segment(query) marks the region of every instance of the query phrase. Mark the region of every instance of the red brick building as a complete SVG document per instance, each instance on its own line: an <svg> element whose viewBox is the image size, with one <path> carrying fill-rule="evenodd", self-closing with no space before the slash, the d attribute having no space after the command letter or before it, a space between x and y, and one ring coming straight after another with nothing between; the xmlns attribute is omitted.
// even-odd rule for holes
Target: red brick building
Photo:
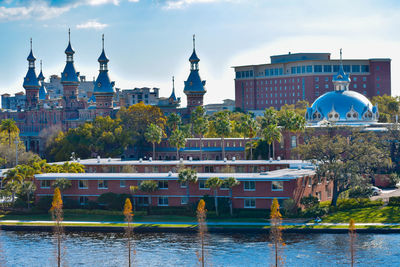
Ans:
<svg viewBox="0 0 400 267"><path fill-rule="evenodd" d="M266 172L252 173L198 173L198 182L189 186L189 200L186 193L186 186L178 183L178 173L93 173L71 174L56 173L36 175L35 181L37 188L35 194L37 199L43 196L52 195L54 190L51 186L52 182L60 178L66 178L72 181L72 187L64 192L63 196L79 201L83 206L89 201L95 201L101 194L109 192L130 194L130 186L137 186L141 181L152 180L158 182L158 190L151 194L151 205L158 206L182 206L197 200L205 195L214 195L213 191L205 186L205 182L208 178L217 177L223 179L234 177L241 183L232 189L232 202L234 208L249 208L266 209L270 207L273 197L281 200L293 198L298 204L302 196L315 195L322 201L329 200L332 192L329 184L324 180L316 180L314 169L303 165L304 168L288 168ZM140 205L148 206L148 193L137 191L134 196ZM229 198L229 188L219 188L218 198Z"/></svg>
<svg viewBox="0 0 400 267"><path fill-rule="evenodd" d="M333 90L332 78L334 74L338 72L340 64L340 59L331 59L330 53L300 53L281 55L271 56L271 63L258 65L238 66L234 67L235 73L235 95L236 107L246 111L264 110L266 108L273 107L277 109L286 104L293 104L301 100L305 100L311 103L317 98L325 93ZM390 59L382 58L380 59L349 59L343 60L344 72L351 74L352 84L350 90L358 92L369 98L378 95L391 95L391 70Z"/></svg>

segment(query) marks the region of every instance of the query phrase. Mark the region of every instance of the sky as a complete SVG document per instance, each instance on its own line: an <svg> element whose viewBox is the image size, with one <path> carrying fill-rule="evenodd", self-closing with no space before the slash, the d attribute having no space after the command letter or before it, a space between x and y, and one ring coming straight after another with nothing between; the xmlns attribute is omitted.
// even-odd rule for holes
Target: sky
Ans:
<svg viewBox="0 0 400 267"><path fill-rule="evenodd" d="M14 93L24 90L22 85L28 64L26 58L29 53L29 39L33 38L33 51L36 58L37 75L39 70L39 60L43 60L43 71L46 78L53 74L61 74L65 64L65 50L68 40L68 28L71 28L71 40L75 53L75 68L90 80L97 76L99 67L97 59L101 52L101 35L105 33L105 50L109 60L109 75L118 88L126 89L137 87L159 87L161 96L170 96L173 76L177 95L182 98L182 106L186 106L186 98L183 93L184 81L188 78L190 65L188 59L192 52L192 35L196 34L196 52L200 59L200 76L207 81L205 103L218 103L227 98L234 99L234 73L232 66L269 63L271 55L302 52L329 52L332 58L339 58L339 49L343 48L343 59L392 58L392 95L400 95L400 1L396 0L323 0L158 0L0 0L0 93Z"/></svg>

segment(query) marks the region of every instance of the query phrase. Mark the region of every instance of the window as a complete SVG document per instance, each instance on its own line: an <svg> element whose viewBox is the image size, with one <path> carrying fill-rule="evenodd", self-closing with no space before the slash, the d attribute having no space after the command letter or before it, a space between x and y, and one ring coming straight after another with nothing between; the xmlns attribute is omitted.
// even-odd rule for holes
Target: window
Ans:
<svg viewBox="0 0 400 267"><path fill-rule="evenodd" d="M326 184L325 189L326 193L327 191L327 197L330 198L331 198L331 191L328 184L327 186Z"/></svg>
<svg viewBox="0 0 400 267"><path fill-rule="evenodd" d="M120 180L120 187L126 187L126 181L124 180Z"/></svg>
<svg viewBox="0 0 400 267"><path fill-rule="evenodd" d="M339 70L339 65L333 65L333 72L338 72Z"/></svg>
<svg viewBox="0 0 400 267"><path fill-rule="evenodd" d="M188 204L188 198L186 197L181 197L181 204L184 205Z"/></svg>
<svg viewBox="0 0 400 267"><path fill-rule="evenodd" d="M208 188L210 187L206 187L205 183L207 182L204 180L200 180L199 183L199 189L206 190L210 189Z"/></svg>
<svg viewBox="0 0 400 267"><path fill-rule="evenodd" d="M318 73L322 72L322 65L314 65L314 72Z"/></svg>
<svg viewBox="0 0 400 267"><path fill-rule="evenodd" d="M321 192L320 191L315 193L317 194L316 195L318 199L318 201L321 201Z"/></svg>
<svg viewBox="0 0 400 267"><path fill-rule="evenodd" d="M272 181L271 186L271 190L274 191L283 191L283 181Z"/></svg>
<svg viewBox="0 0 400 267"><path fill-rule="evenodd" d="M344 71L348 73L349 71L350 73L350 65L344 65L343 67Z"/></svg>
<svg viewBox="0 0 400 267"><path fill-rule="evenodd" d="M149 202L148 201L148 197L138 197L137 196L138 206L148 206Z"/></svg>
<svg viewBox="0 0 400 267"><path fill-rule="evenodd" d="M293 148L297 147L297 140L296 136L291 136L291 147Z"/></svg>
<svg viewBox="0 0 400 267"><path fill-rule="evenodd" d="M182 182L184 183L180 183L180 187L182 188L186 188L187 186L187 182Z"/></svg>
<svg viewBox="0 0 400 267"><path fill-rule="evenodd" d="M228 190L229 188L224 181L220 187L220 190Z"/></svg>
<svg viewBox="0 0 400 267"><path fill-rule="evenodd" d="M79 180L78 183L78 188L81 189L87 189L88 187L88 180Z"/></svg>
<svg viewBox="0 0 400 267"><path fill-rule="evenodd" d="M352 66L351 69L352 67L352 72L360 72L360 65L352 65Z"/></svg>
<svg viewBox="0 0 400 267"><path fill-rule="evenodd" d="M312 179L310 176L308 179L308 187L311 187L312 185Z"/></svg>
<svg viewBox="0 0 400 267"><path fill-rule="evenodd" d="M329 85L327 84L325 84L325 88L328 89L329 87Z"/></svg>
<svg viewBox="0 0 400 267"><path fill-rule="evenodd" d="M362 77L364 78L361 80L366 81L366 77Z"/></svg>
<svg viewBox="0 0 400 267"><path fill-rule="evenodd" d="M311 73L312 71L312 67L313 66L310 65L306 66L306 69L307 73Z"/></svg>
<svg viewBox="0 0 400 267"><path fill-rule="evenodd" d="M255 191L255 181L245 181L244 184L244 191Z"/></svg>
<svg viewBox="0 0 400 267"><path fill-rule="evenodd" d="M164 180L160 180L162 181L158 181L158 188L161 189L168 189L168 181Z"/></svg>
<svg viewBox="0 0 400 267"><path fill-rule="evenodd" d="M325 82L329 82L329 77L325 77Z"/></svg>
<svg viewBox="0 0 400 267"><path fill-rule="evenodd" d="M353 77L353 81L357 81L357 77Z"/></svg>
<svg viewBox="0 0 400 267"><path fill-rule="evenodd" d="M244 202L244 208L256 208L256 200L254 199L245 199Z"/></svg>
<svg viewBox="0 0 400 267"><path fill-rule="evenodd" d="M353 87L356 88L357 88L357 84L354 84Z"/></svg>
<svg viewBox="0 0 400 267"><path fill-rule="evenodd" d="M40 183L40 187L43 188L50 188L50 180L41 180Z"/></svg>
<svg viewBox="0 0 400 267"><path fill-rule="evenodd" d="M380 70L380 67L378 66L376 66L376 70Z"/></svg>
<svg viewBox="0 0 400 267"><path fill-rule="evenodd" d="M98 180L98 189L108 189L108 181L106 180Z"/></svg>
<svg viewBox="0 0 400 267"><path fill-rule="evenodd" d="M369 65L362 65L361 68L361 72L369 72Z"/></svg>
<svg viewBox="0 0 400 267"><path fill-rule="evenodd" d="M324 65L324 72L332 72L332 66L330 65Z"/></svg>
<svg viewBox="0 0 400 267"><path fill-rule="evenodd" d="M159 197L158 200L158 206L168 206L168 197Z"/></svg>
<svg viewBox="0 0 400 267"><path fill-rule="evenodd" d="M315 77L315 81L318 82L319 81L319 77Z"/></svg>
<svg viewBox="0 0 400 267"><path fill-rule="evenodd" d="M86 205L88 202L88 197L86 196L79 196L79 201L80 205Z"/></svg>

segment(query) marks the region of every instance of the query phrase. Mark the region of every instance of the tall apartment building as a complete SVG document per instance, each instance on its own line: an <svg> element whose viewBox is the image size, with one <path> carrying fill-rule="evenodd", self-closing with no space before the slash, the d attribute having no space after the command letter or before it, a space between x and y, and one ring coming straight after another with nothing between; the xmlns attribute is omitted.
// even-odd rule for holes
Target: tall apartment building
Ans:
<svg viewBox="0 0 400 267"><path fill-rule="evenodd" d="M333 90L332 78L334 74L338 72L340 64L340 59L331 59L331 53L298 53L290 54L271 56L271 63L258 65L235 66L235 95L236 107L246 111L264 110L266 108L273 107L278 109L285 104L293 104L301 100L305 100L311 103L317 98L325 93ZM343 60L344 71L350 75L352 81L350 90L358 92L369 98L379 95L391 95L391 59L387 58L375 58L373 59L347 59Z"/></svg>

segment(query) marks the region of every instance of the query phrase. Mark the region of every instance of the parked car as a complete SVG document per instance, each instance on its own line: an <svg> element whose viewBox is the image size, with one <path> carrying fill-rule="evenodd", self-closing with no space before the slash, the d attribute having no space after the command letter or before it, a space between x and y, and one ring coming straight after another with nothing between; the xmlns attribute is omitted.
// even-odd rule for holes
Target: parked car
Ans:
<svg viewBox="0 0 400 267"><path fill-rule="evenodd" d="M370 187L372 191L372 195L375 196L380 195L382 193L382 189L379 188L375 186L372 186Z"/></svg>

